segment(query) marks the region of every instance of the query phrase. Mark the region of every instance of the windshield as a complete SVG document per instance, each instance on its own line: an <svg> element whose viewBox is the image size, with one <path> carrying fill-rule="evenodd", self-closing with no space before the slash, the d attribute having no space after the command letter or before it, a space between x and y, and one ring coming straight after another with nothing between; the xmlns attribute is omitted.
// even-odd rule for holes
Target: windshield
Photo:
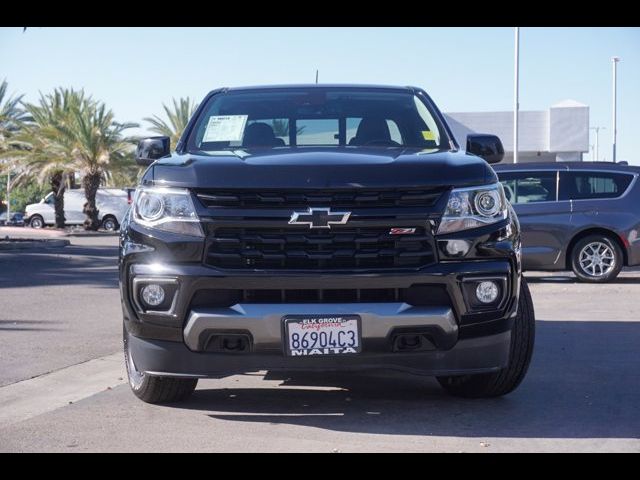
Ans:
<svg viewBox="0 0 640 480"><path fill-rule="evenodd" d="M436 117L419 97L408 91L393 91L381 89L362 89L320 88L310 88L234 91L212 96L197 120L187 141L187 150L192 153L245 148L279 148L316 146L327 147L408 147L429 149L442 148L441 143L448 146L446 135Z"/></svg>

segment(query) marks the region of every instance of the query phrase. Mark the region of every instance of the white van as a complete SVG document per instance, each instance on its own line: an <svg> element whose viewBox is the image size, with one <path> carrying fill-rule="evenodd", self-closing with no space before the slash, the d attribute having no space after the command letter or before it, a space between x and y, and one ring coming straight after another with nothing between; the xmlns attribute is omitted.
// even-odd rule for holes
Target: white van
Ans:
<svg viewBox="0 0 640 480"><path fill-rule="evenodd" d="M121 222L133 198L134 188L99 188L96 195L96 204L101 225L106 230L113 231L118 230ZM27 205L25 209L25 224L35 228L41 228L47 225L55 225L54 196L52 191L38 203ZM84 189L65 190L64 199L64 212L67 225L79 225L84 223L86 217L83 212L83 208L86 201Z"/></svg>

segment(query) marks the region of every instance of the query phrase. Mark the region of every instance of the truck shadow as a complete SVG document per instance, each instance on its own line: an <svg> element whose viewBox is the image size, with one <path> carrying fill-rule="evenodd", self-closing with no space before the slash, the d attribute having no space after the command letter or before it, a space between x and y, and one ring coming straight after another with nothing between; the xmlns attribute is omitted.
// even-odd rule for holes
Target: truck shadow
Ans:
<svg viewBox="0 0 640 480"><path fill-rule="evenodd" d="M390 372L360 373L319 373L269 372L264 379L282 380L278 387L250 388L198 389L190 402L179 407L204 411L212 418L236 422L255 422L306 426L346 432L427 436L546 438L640 438L640 357L637 352L640 341L640 322L546 321L538 321L535 352L527 377L516 391L503 398L472 400L449 397L432 378Z"/></svg>
<svg viewBox="0 0 640 480"><path fill-rule="evenodd" d="M0 289L31 286L72 285L85 285L109 288L118 288L118 248L113 246L80 246L72 245L66 247L36 250L26 250L0 254Z"/></svg>

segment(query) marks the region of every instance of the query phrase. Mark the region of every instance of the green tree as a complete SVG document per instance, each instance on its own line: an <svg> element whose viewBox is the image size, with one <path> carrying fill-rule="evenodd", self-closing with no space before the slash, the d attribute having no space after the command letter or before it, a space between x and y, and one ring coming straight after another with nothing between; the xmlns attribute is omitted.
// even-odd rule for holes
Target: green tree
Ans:
<svg viewBox="0 0 640 480"><path fill-rule="evenodd" d="M35 182L22 185L13 185L11 189L11 212L24 212L26 205L34 203L37 203L49 193L50 189L45 185L41 185ZM0 177L0 191L5 191L7 178L5 174ZM13 183L13 176L12 178L12 185Z"/></svg>
<svg viewBox="0 0 640 480"><path fill-rule="evenodd" d="M125 138L123 134L126 129L137 127L136 123L122 123L116 122L112 111L108 109L104 103L85 96L84 91L80 90L57 88L52 95L41 96L38 106L27 104L26 108L32 119L18 137L27 146L20 155L22 162L21 178L36 178L41 182L47 177L56 196L56 217L58 217L58 207L63 197L65 187L72 172L80 172L87 201L83 210L86 216L85 228L89 230L97 230L99 226L96 204L96 194L100 184L107 181L110 176L110 167L123 171L126 164L134 165L131 154L135 138ZM63 214L63 207L59 213Z"/></svg>
<svg viewBox="0 0 640 480"><path fill-rule="evenodd" d="M108 170L110 164L120 165L127 160L136 139L132 137L126 138L123 131L139 126L135 123L120 123L115 121L114 114L101 102L93 102L89 108L73 112L73 120L69 127L60 131L63 138L63 143L69 142L73 146L70 164L73 170L82 172L82 183L87 201L82 212L87 216L84 225L86 230L97 230L100 226L96 204L96 193Z"/></svg>
<svg viewBox="0 0 640 480"><path fill-rule="evenodd" d="M75 122L75 113L85 111L91 108L94 102L85 96L84 92L71 89L57 88L53 93L46 95L41 94L38 104L24 104L27 114L27 119L20 130L13 138L15 148L12 154L11 170L17 174L13 184L18 186L34 181L41 185L48 183L54 195L55 223L57 228L63 228L65 224L64 209L64 193L69 183L72 172L71 161L75 147L71 138L66 134Z"/></svg>
<svg viewBox="0 0 640 480"><path fill-rule="evenodd" d="M189 97L181 98L177 101L174 97L172 100L173 105L171 109L163 103L163 108L167 118L166 120L156 115L152 117L147 117L143 119L151 125L150 130L164 136L168 136L171 140L171 144L174 148L198 105L191 101Z"/></svg>
<svg viewBox="0 0 640 480"><path fill-rule="evenodd" d="M134 152L131 151L120 157L112 159L109 168L104 171L103 184L108 187L132 187L136 186L145 168L138 166L135 162Z"/></svg>
<svg viewBox="0 0 640 480"><path fill-rule="evenodd" d="M8 87L8 83L5 78L0 85L0 151L11 148L11 138L22 126L27 117L25 112L21 105L23 95L7 97Z"/></svg>
<svg viewBox="0 0 640 480"><path fill-rule="evenodd" d="M11 172L10 168L12 163L11 152L17 148L14 137L20 131L26 118L25 112L21 105L23 95L14 96L8 96L8 83L5 78L0 85L0 157L2 160L0 163L0 174L3 180L3 185L1 190L7 197L11 185L7 185L6 174ZM0 211L3 210L8 206L1 204ZM11 204L12 209L16 207Z"/></svg>

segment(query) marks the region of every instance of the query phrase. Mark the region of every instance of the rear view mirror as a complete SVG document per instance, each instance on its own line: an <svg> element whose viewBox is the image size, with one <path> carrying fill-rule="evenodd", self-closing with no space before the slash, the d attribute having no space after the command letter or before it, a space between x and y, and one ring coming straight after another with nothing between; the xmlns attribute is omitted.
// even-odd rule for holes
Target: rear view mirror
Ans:
<svg viewBox="0 0 640 480"><path fill-rule="evenodd" d="M497 136L488 134L472 134L467 136L467 140L466 151L482 158L490 164L499 163L504 157L504 149L500 140Z"/></svg>
<svg viewBox="0 0 640 480"><path fill-rule="evenodd" d="M135 158L137 164L143 166L148 166L156 160L169 155L170 153L170 141L169 137L163 136L158 136L156 137L150 137L142 139L139 143L137 147Z"/></svg>

